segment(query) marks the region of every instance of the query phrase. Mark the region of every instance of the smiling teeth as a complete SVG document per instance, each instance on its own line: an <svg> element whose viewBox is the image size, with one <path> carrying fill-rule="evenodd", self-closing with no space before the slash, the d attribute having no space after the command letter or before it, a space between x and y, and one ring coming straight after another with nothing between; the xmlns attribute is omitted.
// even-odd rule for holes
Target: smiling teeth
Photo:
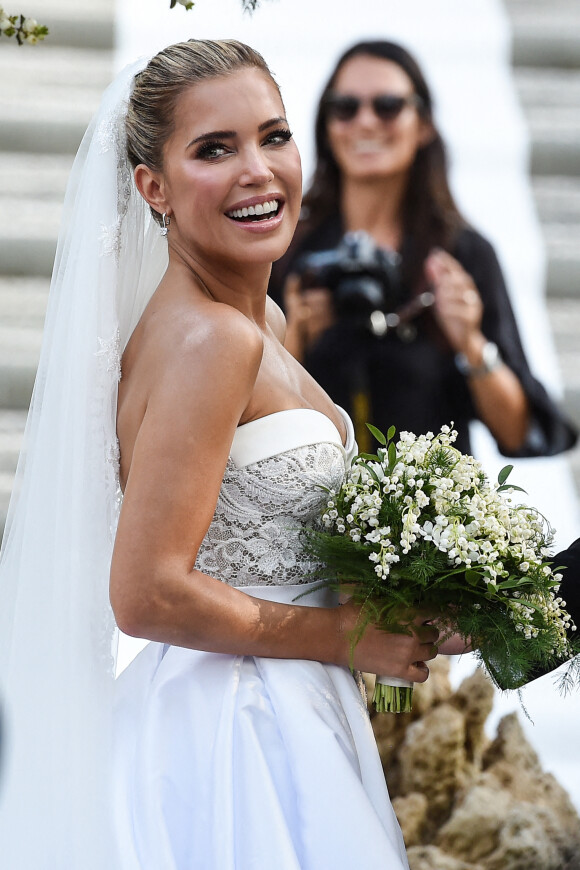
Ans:
<svg viewBox="0 0 580 870"><path fill-rule="evenodd" d="M380 143L373 140L362 140L355 143L355 151L362 153L375 153L383 150L384 146Z"/></svg>
<svg viewBox="0 0 580 870"><path fill-rule="evenodd" d="M259 216L272 213L277 213L279 206L279 201L274 199L263 203L259 203L254 206L245 207L233 210L226 214L230 217L239 219L248 217Z"/></svg>

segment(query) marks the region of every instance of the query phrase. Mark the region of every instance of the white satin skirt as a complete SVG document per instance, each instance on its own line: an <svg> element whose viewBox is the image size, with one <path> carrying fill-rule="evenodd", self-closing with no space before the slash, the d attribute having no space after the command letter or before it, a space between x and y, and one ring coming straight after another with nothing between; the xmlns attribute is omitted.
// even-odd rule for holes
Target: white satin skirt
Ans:
<svg viewBox="0 0 580 870"><path fill-rule="evenodd" d="M150 643L118 678L115 813L124 870L361 870L402 870L408 868L401 832L391 805L366 708L351 673L346 668L316 662L222 655ZM262 598L290 603L309 586L243 588L246 593ZM333 606L332 592L315 591L296 602L303 605Z"/></svg>

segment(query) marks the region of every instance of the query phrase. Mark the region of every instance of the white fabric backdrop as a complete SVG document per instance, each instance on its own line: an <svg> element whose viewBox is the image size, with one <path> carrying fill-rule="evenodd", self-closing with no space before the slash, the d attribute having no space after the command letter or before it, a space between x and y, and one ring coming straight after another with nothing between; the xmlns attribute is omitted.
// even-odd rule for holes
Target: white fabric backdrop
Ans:
<svg viewBox="0 0 580 870"><path fill-rule="evenodd" d="M198 0L190 13L181 7L169 11L169 0L117 0L118 28L117 64L119 68L142 54L150 54L175 41L193 37L206 38L236 37L262 51L283 90L288 116L302 155L306 181L312 169L313 114L321 87L339 53L355 41L367 38L387 38L401 41L419 58L436 97L438 123L449 147L453 190L464 213L494 244L503 266L531 367L547 386L558 393L560 381L543 298L545 254L526 170L529 150L528 135L509 67L510 26L500 0L407 0L403 3L386 0L265 0L253 16L242 13L240 0ZM562 700L546 676L525 690L525 703L536 726L521 716L522 722L546 769L553 771L580 807L580 762L574 762L575 735L574 720L580 711L580 695ZM528 490L530 502L540 508L558 529L557 543L563 547L580 533L580 517L566 459L518 460L511 479ZM475 449L492 478L506 462L496 452L482 426L474 434ZM498 695L489 726L491 732L501 715L518 707L517 698ZM473 660L467 655L454 669L454 680L473 669Z"/></svg>

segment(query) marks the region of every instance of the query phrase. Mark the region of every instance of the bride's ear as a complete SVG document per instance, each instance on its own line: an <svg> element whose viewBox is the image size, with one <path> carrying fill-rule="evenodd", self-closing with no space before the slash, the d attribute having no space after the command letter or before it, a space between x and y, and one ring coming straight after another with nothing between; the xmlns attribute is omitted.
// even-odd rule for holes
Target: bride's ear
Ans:
<svg viewBox="0 0 580 870"><path fill-rule="evenodd" d="M141 195L146 201L156 211L161 214L169 212L169 207L164 194L164 187L162 175L159 172L152 170L144 164L138 164L134 171L135 184Z"/></svg>

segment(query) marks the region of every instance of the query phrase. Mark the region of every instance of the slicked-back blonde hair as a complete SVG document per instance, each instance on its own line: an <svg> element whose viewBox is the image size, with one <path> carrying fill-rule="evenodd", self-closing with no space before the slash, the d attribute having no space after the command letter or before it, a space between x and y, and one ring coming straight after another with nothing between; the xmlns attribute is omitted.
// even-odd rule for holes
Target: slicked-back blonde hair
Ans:
<svg viewBox="0 0 580 870"><path fill-rule="evenodd" d="M154 56L145 68L136 75L126 117L127 155L134 169L138 164L143 164L156 171L163 169L163 150L174 129L174 115L176 103L180 95L191 86L210 79L231 74L243 68L256 68L269 77L280 94L279 88L261 54L248 46L235 40L190 40L169 46ZM161 216L152 208L153 215L159 221Z"/></svg>

